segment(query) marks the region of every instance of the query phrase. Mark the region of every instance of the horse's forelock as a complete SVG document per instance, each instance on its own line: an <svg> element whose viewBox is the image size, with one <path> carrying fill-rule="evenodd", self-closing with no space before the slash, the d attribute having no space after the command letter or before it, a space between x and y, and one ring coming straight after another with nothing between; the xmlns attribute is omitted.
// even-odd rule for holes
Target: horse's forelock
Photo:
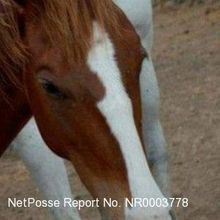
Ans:
<svg viewBox="0 0 220 220"><path fill-rule="evenodd" d="M85 57L90 46L91 38L93 31L93 21L96 20L103 27L109 25L116 28L117 26L117 15L115 6L112 0L67 0L63 1L57 0L36 0L31 2L32 8L34 13L31 13L30 16L34 16L36 21L40 21L41 25L49 40L52 45L59 45L60 49L64 52L68 59L72 59L71 61L78 62L84 60Z"/></svg>
<svg viewBox="0 0 220 220"><path fill-rule="evenodd" d="M69 61L79 62L84 60L90 47L90 44L93 31L93 21L95 20L99 23L101 27L109 26L117 31L117 10L112 0L67 0L63 1L57 0L32 0L26 5L31 7L27 9L27 13L30 17L27 20L34 20L40 24L48 37L52 45L58 45L67 57ZM16 74L21 71L24 66L27 59L26 48L22 41L20 36L18 20L17 16L18 8L17 9L13 0L0 0L0 73L1 78L5 78L5 77L15 84L18 84Z"/></svg>

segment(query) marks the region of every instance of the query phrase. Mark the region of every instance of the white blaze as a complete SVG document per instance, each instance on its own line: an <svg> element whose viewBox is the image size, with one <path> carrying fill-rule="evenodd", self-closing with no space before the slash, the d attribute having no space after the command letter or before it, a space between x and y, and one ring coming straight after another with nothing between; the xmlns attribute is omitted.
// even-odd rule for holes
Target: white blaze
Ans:
<svg viewBox="0 0 220 220"><path fill-rule="evenodd" d="M94 27L94 38L92 47L89 52L88 57L88 67L98 76L105 88L106 92L104 98L98 102L97 107L106 119L112 133L118 142L126 165L130 190L133 197L144 197L163 198L163 197L152 176L148 166L137 130L135 125L131 100L129 98L122 81L121 74L114 56L115 56L115 52L114 47L107 33L100 30L99 26L95 22Z"/></svg>

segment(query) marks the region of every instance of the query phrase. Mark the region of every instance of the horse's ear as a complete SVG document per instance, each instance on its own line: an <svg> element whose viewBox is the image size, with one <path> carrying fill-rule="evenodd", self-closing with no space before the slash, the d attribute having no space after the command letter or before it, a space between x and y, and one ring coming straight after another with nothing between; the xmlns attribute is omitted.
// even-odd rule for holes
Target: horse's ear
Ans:
<svg viewBox="0 0 220 220"><path fill-rule="evenodd" d="M26 7L25 9L27 2L28 4L28 0L13 0L13 1L16 5L16 7L14 9L14 17L16 21L18 27L19 33L21 38L23 38L25 34L25 11Z"/></svg>
<svg viewBox="0 0 220 220"><path fill-rule="evenodd" d="M14 2L23 7L25 7L28 1L29 0L14 0Z"/></svg>

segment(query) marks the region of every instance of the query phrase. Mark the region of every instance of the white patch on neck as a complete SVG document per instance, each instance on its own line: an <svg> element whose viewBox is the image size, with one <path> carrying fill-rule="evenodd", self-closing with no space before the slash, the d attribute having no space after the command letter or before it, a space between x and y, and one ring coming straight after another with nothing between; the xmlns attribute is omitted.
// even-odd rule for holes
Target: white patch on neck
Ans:
<svg viewBox="0 0 220 220"><path fill-rule="evenodd" d="M126 165L130 190L133 197L138 197L163 198L163 197L152 176L148 166L137 130L135 125L131 101L123 85L121 74L114 56L115 52L114 47L107 33L100 30L100 27L94 22L94 38L92 47L89 52L88 57L88 67L98 76L105 88L106 92L105 97L96 105L105 118L112 132L119 144Z"/></svg>

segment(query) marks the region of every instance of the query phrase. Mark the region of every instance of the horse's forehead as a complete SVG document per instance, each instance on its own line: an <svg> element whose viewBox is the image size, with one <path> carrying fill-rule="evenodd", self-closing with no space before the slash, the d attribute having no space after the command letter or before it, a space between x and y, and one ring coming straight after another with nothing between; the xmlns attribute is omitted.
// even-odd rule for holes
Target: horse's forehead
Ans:
<svg viewBox="0 0 220 220"><path fill-rule="evenodd" d="M119 78L121 77L127 81L132 81L133 77L139 73L137 66L140 66L141 56L140 49L140 45L137 39L137 34L130 28L127 37L128 42L119 40L122 36L118 35L118 33L110 33L100 28L97 22L93 22L93 33L91 47L87 54L87 56L82 64L74 63L67 63L63 57L61 51L56 47L48 47L48 41L45 35L40 28L35 25L29 25L28 33L28 37L31 53L32 53L37 66L45 66L49 65L54 70L52 74L59 76L66 76L63 81L67 80L73 83L67 83L67 87L79 83L84 86L78 88L80 89L87 88L91 95L95 94L96 100L100 100L105 94L106 85L104 82L100 82L100 76L97 75L95 71L91 69L88 61L91 56L94 64L96 62L97 68L101 68L99 72L106 72L105 68L111 71L109 72L114 72L114 66L117 66L120 70ZM135 90L137 84L130 85L129 84L122 85L125 87L131 87ZM111 73L110 75L110 79L116 80ZM117 65L111 65L112 61ZM75 92L77 90L77 86L75 86ZM125 20L126 26L128 21Z"/></svg>

